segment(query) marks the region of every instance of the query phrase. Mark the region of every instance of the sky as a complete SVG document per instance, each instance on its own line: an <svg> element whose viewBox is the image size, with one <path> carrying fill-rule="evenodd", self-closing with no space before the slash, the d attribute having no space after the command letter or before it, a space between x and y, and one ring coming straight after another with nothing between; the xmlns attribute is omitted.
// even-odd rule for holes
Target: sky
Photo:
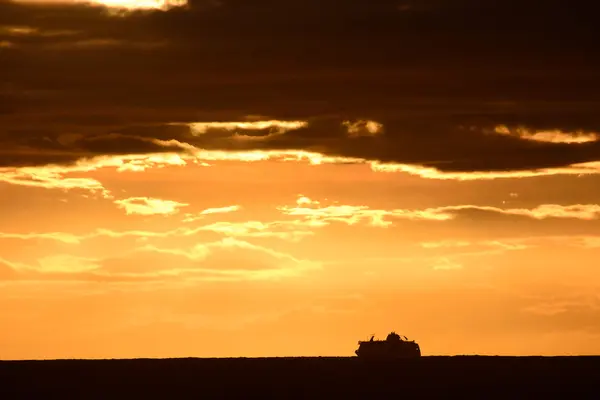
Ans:
<svg viewBox="0 0 600 400"><path fill-rule="evenodd" d="M354 356L358 341L395 331L419 342L424 355L557 355L600 354L600 54L593 39L598 31L593 5L584 1L366 0L170 0L17 0L0 2L0 324L0 359L183 357Z"/></svg>

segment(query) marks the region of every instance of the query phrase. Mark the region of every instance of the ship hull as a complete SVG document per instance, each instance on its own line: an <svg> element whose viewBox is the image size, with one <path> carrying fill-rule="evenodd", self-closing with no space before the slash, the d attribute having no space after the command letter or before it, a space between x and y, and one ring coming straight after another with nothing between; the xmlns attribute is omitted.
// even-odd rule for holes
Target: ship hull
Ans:
<svg viewBox="0 0 600 400"><path fill-rule="evenodd" d="M384 353L377 353L361 352L356 349L355 353L357 357L365 359L406 359L417 358L421 357L420 352L416 352L411 354L406 354Z"/></svg>
<svg viewBox="0 0 600 400"><path fill-rule="evenodd" d="M363 358L383 358L387 359L406 358L417 358L421 356L420 347L414 343L401 342L401 344L389 344L385 342L361 342L358 349L355 352L356 356Z"/></svg>

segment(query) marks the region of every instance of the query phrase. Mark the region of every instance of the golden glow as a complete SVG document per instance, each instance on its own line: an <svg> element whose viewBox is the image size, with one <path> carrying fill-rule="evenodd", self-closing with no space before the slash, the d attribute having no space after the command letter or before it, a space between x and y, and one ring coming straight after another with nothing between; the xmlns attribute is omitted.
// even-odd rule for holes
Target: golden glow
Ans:
<svg viewBox="0 0 600 400"><path fill-rule="evenodd" d="M58 4L84 4L99 5L117 9L130 10L166 10L177 7L181 7L187 5L187 0L12 0L19 3Z"/></svg>
<svg viewBox="0 0 600 400"><path fill-rule="evenodd" d="M129 9L155 9L166 10L171 8L183 6L187 4L187 0L91 0L90 2L93 4L99 4L111 7Z"/></svg>
<svg viewBox="0 0 600 400"><path fill-rule="evenodd" d="M314 222L323 223L330 221L342 221L352 225L363 219L370 219L373 225L389 226L393 223L383 219L387 217L414 220L446 221L455 218L457 213L463 211L481 211L509 215L523 216L536 219L557 218L570 218L586 220L597 219L600 215L600 205L596 204L576 205L565 206L553 204L544 204L531 209L517 209L470 205L447 206L420 210L395 209L391 210L373 210L366 206L339 205L306 207L278 207L286 215L303 217ZM318 202L312 202L309 198L302 197L298 200L298 204L321 204Z"/></svg>
<svg viewBox="0 0 600 400"><path fill-rule="evenodd" d="M26 26L0 26L0 34L7 34L15 36L27 36L36 34L39 31L35 28L34 28Z"/></svg>
<svg viewBox="0 0 600 400"><path fill-rule="evenodd" d="M152 168L181 167L191 164L204 167L210 167L212 162L232 162L236 161L249 162L307 162L311 165L336 164L367 164L374 172L403 173L428 179L466 181L524 178L559 175L567 175L583 176L600 174L600 162L594 162L575 164L566 167L548 168L534 170L481 172L446 172L430 167L406 164L384 163L357 158L328 156L314 152L288 150L290 151L234 151L202 150L188 144L173 140L169 141L154 140L154 142L165 145L179 145L184 153L165 153L111 156L100 156L78 160L72 165L53 165L33 167L0 168L0 182L23 186L68 190L78 189L87 191L109 199L113 195L96 178L71 177L67 175L94 171L106 168L113 168L120 172L142 172Z"/></svg>
<svg viewBox="0 0 600 400"><path fill-rule="evenodd" d="M353 137L364 136L374 136L379 134L382 132L383 126L381 123L375 121L369 120L359 120L354 122L348 121L344 121L343 124L347 128L349 136Z"/></svg>
<svg viewBox="0 0 600 400"><path fill-rule="evenodd" d="M75 31L65 30L40 30L39 28L28 26L6 26L8 25L0 26L0 34L6 34L12 36L33 36L50 37L65 36L72 35L76 33Z"/></svg>
<svg viewBox="0 0 600 400"><path fill-rule="evenodd" d="M238 211L242 208L236 204L232 206L210 208L206 209L195 215L190 213L186 214L182 222L194 222L205 218L206 215L215 214L231 213L232 212Z"/></svg>
<svg viewBox="0 0 600 400"><path fill-rule="evenodd" d="M559 130L535 131L520 127L511 129L503 125L495 127L495 133L503 135L518 137L527 140L542 142L557 143L571 143L575 144L592 142L600 140L600 134L593 132L585 132L581 131L573 132L566 132Z"/></svg>
<svg viewBox="0 0 600 400"><path fill-rule="evenodd" d="M402 172L428 179L452 180L463 181L526 178L557 175L574 175L579 176L600 174L600 162L593 162L574 164L565 167L549 168L542 168L534 170L506 171L486 171L464 172L447 172L431 167L405 164L372 162L371 166L374 171L383 172Z"/></svg>
<svg viewBox="0 0 600 400"><path fill-rule="evenodd" d="M562 340L584 341L588 352L599 348L569 327L586 327L597 303L596 259L600 241L591 228L587 234L569 235L543 228L593 224L599 213L598 204L554 204L537 191L529 193L523 188L498 189L493 194L508 200L505 205L490 205L486 197L474 197L476 181L448 181L454 190L441 189L409 175L376 174L366 165L284 163L274 170L268 162L250 164L234 159L206 168L183 156L154 158L168 163L159 168L120 169L128 160L108 158L78 163L69 174L102 180L114 198L82 198L64 191L49 191L45 196L29 196L31 187L4 185L21 209L30 213L30 219L11 219L12 212L7 210L0 235L0 305L11 312L1 314L0 322L13 328L0 333L2 341L11 344L3 358L318 355L350 355L364 331L378 332L405 326L404 333L419 340L426 354L478 353L483 354L554 354L575 351ZM226 345L243 334L256 339L268 334L290 335L294 332L307 339L302 348L293 345L274 348L268 342L253 341L232 351ZM54 327L44 341L26 335L35 326ZM178 341L165 341L156 352L156 337L144 335L150 331L178 337ZM473 331L473 319L493 324L494 332ZM541 343L538 337L547 327L557 334L556 338ZM430 201L411 202L406 188L424 195ZM329 179L341 168L348 170L353 179ZM74 338L67 349L58 345L66 335ZM443 336L452 343L439 339L442 326L454 327ZM202 347L200 339L211 339L212 348ZM502 312L508 322L489 317ZM268 173L268 185L255 179ZM297 194L281 197L290 188ZM60 222L45 221L56 214ZM518 345L525 339L529 348ZM99 332L108 339L97 339ZM337 329L336 334L321 334Z"/></svg>
<svg viewBox="0 0 600 400"><path fill-rule="evenodd" d="M258 130L271 129L281 133L309 126L307 121L290 121L268 120L260 120L258 121L208 122L198 122L186 124L190 127L192 133L198 135L207 133L210 130L219 130L234 131L238 129L251 130Z"/></svg>
<svg viewBox="0 0 600 400"><path fill-rule="evenodd" d="M74 273L92 271L99 267L93 259L82 258L63 254L64 255L57 255L40 258L38 261L39 267L35 269L41 272L50 273L55 272Z"/></svg>
<svg viewBox="0 0 600 400"><path fill-rule="evenodd" d="M158 214L169 215L178 213L180 207L188 206L190 204L181 203L174 201L151 198L143 197L136 197L120 200L115 200L115 203L121 208L125 210L127 215L135 214L144 215L156 215Z"/></svg>

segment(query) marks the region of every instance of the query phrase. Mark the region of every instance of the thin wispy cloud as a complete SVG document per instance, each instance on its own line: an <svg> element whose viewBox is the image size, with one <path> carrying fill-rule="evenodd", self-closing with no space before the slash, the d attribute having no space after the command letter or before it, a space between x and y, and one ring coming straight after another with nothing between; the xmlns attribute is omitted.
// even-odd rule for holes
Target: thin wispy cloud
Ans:
<svg viewBox="0 0 600 400"><path fill-rule="evenodd" d="M242 121L220 122L195 122L186 124L190 127L192 134L198 135L204 134L211 130L223 130L227 131L248 130L268 130L272 132L282 133L308 126L308 121L291 121L269 120L258 120L256 121Z"/></svg>
<svg viewBox="0 0 600 400"><path fill-rule="evenodd" d="M315 225L322 224L327 224L334 221L346 223L351 226L366 219L374 226L389 226L393 224L392 220L399 219L433 221L447 221L457 218L461 213L478 212L485 212L495 214L520 216L540 220L550 218L565 218L587 220L594 220L600 218L600 205L596 204L559 205L555 204L544 204L530 209L520 208L502 208L489 206L465 205L447 206L423 209L392 209L388 210L372 209L364 205L332 205L324 206L316 205L310 206L305 199L299 207L282 206L278 208L282 213L292 216L302 217L315 223Z"/></svg>
<svg viewBox="0 0 600 400"><path fill-rule="evenodd" d="M192 213L187 213L184 217L183 222L193 222L201 220L205 218L205 216L215 214L224 214L233 212L241 210L241 206L237 205L233 205L231 206L219 207L206 209L196 214Z"/></svg>
<svg viewBox="0 0 600 400"><path fill-rule="evenodd" d="M151 215L170 215L177 214L180 208L190 206L188 204L175 201L144 197L134 197L115 201L119 208L124 209L127 215L142 215L146 216Z"/></svg>
<svg viewBox="0 0 600 400"><path fill-rule="evenodd" d="M600 134L593 132L584 132L580 131L574 132L565 132L561 130L532 131L526 128L518 127L512 129L506 126L499 126L495 128L495 132L498 134L517 137L522 139L541 142L560 143L573 143L573 144L594 142L600 140Z"/></svg>

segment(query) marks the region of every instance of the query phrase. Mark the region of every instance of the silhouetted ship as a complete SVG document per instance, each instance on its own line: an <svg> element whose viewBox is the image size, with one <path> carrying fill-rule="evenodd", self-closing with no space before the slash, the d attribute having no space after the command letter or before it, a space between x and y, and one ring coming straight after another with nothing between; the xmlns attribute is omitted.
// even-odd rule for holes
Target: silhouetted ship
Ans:
<svg viewBox="0 0 600 400"><path fill-rule="evenodd" d="M394 332L392 332L387 336L386 340L375 340L373 335L369 341L358 341L359 346L355 353L358 357L365 358L411 358L420 357L421 353L419 345L414 341L409 341L406 337L402 337Z"/></svg>

